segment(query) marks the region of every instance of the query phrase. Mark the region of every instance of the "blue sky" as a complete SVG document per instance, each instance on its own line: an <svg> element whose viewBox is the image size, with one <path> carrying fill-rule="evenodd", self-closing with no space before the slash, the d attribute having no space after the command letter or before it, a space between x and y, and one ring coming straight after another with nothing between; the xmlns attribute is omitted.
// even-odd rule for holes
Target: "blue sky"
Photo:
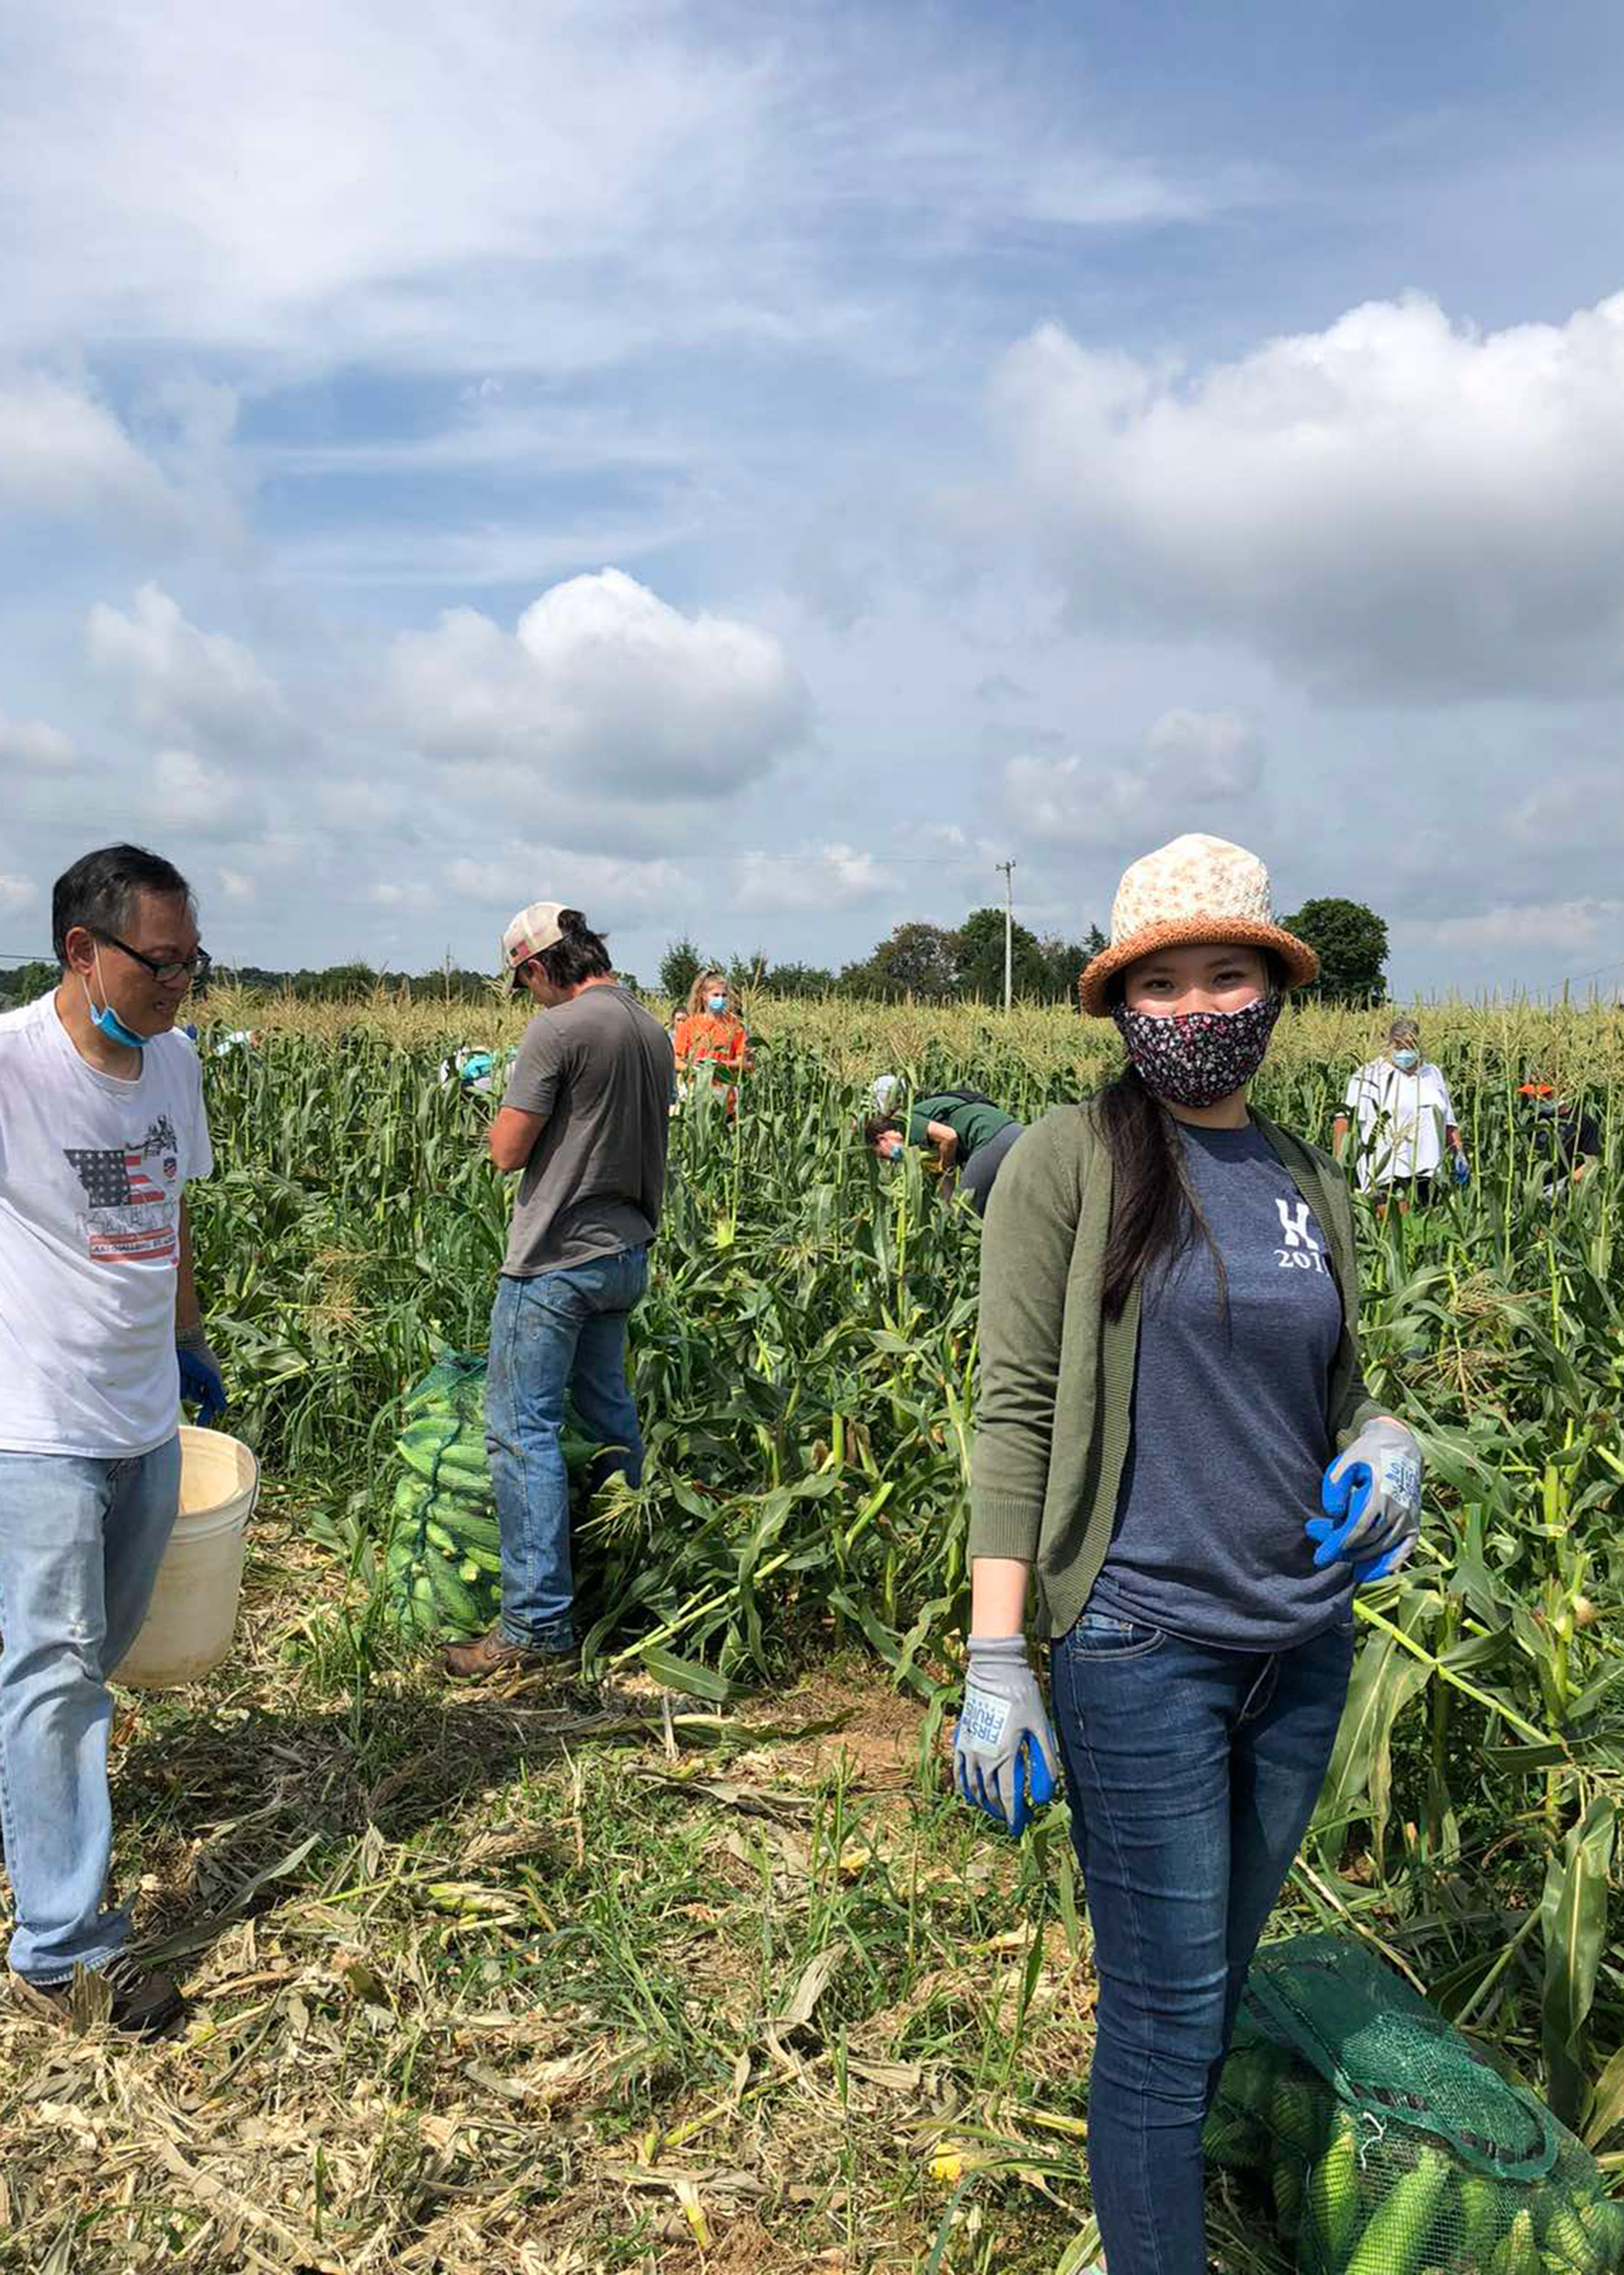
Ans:
<svg viewBox="0 0 1624 2275"><path fill-rule="evenodd" d="M287 5L273 32L233 5L62 3L7 28L0 68L0 948L42 945L51 877L89 842L124 833L160 845L194 877L216 956L265 963L490 961L501 923L533 896L578 901L646 977L671 937L839 965L910 915L953 922L1001 890L993 864L1013 856L1021 915L1044 932L1103 924L1126 861L1184 828L1238 838L1269 860L1279 904L1346 892L1387 916L1402 989L1545 988L1573 974L1624 979L1624 281L1623 18L1603 6L977 6L498 5Z"/></svg>

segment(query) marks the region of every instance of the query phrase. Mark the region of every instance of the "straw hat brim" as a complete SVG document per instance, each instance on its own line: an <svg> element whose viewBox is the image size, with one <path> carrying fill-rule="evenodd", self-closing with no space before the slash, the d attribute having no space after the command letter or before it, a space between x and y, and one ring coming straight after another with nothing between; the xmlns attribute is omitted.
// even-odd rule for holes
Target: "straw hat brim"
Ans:
<svg viewBox="0 0 1624 2275"><path fill-rule="evenodd" d="M1314 948L1279 925L1247 919L1197 915L1150 925L1095 955L1082 974L1077 986L1082 1010L1090 1016L1109 1016L1108 987L1113 976L1151 953L1164 947L1209 945L1246 945L1273 953L1283 967L1283 985L1287 990L1311 984L1319 973L1319 960Z"/></svg>

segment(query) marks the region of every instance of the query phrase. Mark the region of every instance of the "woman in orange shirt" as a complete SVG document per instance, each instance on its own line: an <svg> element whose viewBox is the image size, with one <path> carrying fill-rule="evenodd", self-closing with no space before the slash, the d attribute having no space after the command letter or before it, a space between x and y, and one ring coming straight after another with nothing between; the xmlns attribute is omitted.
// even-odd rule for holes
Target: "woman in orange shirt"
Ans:
<svg viewBox="0 0 1624 2275"><path fill-rule="evenodd" d="M715 1086L719 1072L747 1073L753 1068L753 1055L744 1023L735 1007L733 995L724 976L711 969L697 975L689 994L686 1011L678 1018L672 1035L672 1046L681 1088L689 1087L681 1079L702 1067L713 1069L708 1079ZM727 1111L731 1116L737 1105L737 1086L729 1083L726 1097Z"/></svg>

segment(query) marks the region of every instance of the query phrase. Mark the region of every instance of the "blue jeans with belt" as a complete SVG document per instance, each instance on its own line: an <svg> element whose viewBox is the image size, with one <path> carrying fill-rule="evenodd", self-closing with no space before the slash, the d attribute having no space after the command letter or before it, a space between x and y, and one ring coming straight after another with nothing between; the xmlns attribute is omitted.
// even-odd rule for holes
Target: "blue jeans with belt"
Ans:
<svg viewBox="0 0 1624 2275"><path fill-rule="evenodd" d="M1300 1645L1271 1654L1203 1646L1137 1622L1087 1613L1052 1648L1052 1699L1067 1785L1073 1838L1086 1886L1098 1985L1095 2052L1089 2093L1088 2147L1092 2196L1111 2275L1205 2275L1201 2130L1233 2027L1253 1951L1286 1877L1325 1777L1347 1694L1353 1644L1351 1625L1340 1623Z"/></svg>
<svg viewBox="0 0 1624 2275"><path fill-rule="evenodd" d="M16 1920L7 1956L12 1970L39 1987L63 1982L79 1964L91 1969L106 1964L128 1940L129 1915L104 1906L113 1836L106 1760L113 1704L106 1681L136 1639L179 1505L180 1451L178 1436L146 1454L114 1459L0 1451L0 1823Z"/></svg>
<svg viewBox="0 0 1624 2275"><path fill-rule="evenodd" d="M649 1251L645 1245L529 1278L501 1276L492 1313L485 1411L487 1447L500 1531L503 1636L509 1642L550 1653L574 1648L570 1479L560 1443L569 1400L586 1435L604 1449L593 1481L619 1470L634 1485L641 1481L644 1450L624 1366L629 1315L647 1289Z"/></svg>

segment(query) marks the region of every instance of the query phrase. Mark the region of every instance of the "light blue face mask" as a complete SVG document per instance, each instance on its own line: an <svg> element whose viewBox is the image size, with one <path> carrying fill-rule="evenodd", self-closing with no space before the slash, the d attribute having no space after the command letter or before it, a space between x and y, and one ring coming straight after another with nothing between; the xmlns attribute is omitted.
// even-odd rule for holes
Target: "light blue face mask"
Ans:
<svg viewBox="0 0 1624 2275"><path fill-rule="evenodd" d="M135 1032L123 1022L107 1001L99 1011L94 1005L87 983L81 981L93 1026L107 1039L124 1046L139 1050L144 1048L148 1038ZM98 948L96 955L96 969L98 984L105 985L101 978Z"/></svg>
<svg viewBox="0 0 1624 2275"><path fill-rule="evenodd" d="M711 995L707 997L707 1007L712 1015L720 1015L726 1011L728 999L725 995Z"/></svg>
<svg viewBox="0 0 1624 2275"><path fill-rule="evenodd" d="M1393 1049L1391 1055L1394 1065L1402 1071L1410 1071L1418 1064L1419 1055L1416 1049L1405 1047Z"/></svg>

